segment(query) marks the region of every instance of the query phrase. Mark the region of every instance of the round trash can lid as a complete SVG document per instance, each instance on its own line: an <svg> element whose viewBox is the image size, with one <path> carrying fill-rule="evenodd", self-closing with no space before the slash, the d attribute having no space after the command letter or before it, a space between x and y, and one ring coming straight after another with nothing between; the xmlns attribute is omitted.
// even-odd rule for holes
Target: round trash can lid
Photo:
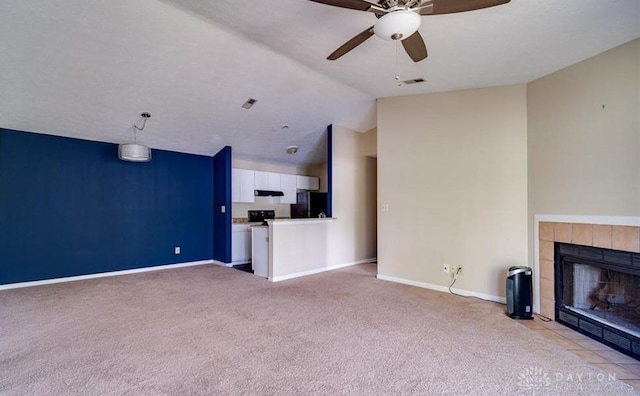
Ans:
<svg viewBox="0 0 640 396"><path fill-rule="evenodd" d="M531 267L525 266L511 266L508 271L508 276L510 276L515 274L524 272L528 275L530 275L532 271Z"/></svg>

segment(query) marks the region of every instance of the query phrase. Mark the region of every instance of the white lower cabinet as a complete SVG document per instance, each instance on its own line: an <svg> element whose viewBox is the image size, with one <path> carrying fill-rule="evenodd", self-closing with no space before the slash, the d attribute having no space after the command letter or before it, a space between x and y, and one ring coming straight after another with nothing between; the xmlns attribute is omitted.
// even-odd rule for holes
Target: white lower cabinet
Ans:
<svg viewBox="0 0 640 396"><path fill-rule="evenodd" d="M252 253L253 259L252 264L254 275L259 276L267 279L269 275L268 261L269 257L269 248L268 235L269 231L268 227L257 226L252 228Z"/></svg>
<svg viewBox="0 0 640 396"><path fill-rule="evenodd" d="M237 225L235 223L232 227L232 265L241 264L245 264L251 262L251 226L242 224Z"/></svg>

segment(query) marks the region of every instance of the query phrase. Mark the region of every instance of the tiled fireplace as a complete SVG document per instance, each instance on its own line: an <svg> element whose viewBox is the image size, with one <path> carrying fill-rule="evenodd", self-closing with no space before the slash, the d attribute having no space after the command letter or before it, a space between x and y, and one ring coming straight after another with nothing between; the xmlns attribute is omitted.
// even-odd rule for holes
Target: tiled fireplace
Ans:
<svg viewBox="0 0 640 396"><path fill-rule="evenodd" d="M539 261L538 278L540 303L539 308L542 315L551 318L622 350L611 343L634 346L640 351L640 281L640 254L632 254L640 252L640 227L634 226L540 221L538 230L539 236ZM639 355L630 349L626 352L638 359Z"/></svg>

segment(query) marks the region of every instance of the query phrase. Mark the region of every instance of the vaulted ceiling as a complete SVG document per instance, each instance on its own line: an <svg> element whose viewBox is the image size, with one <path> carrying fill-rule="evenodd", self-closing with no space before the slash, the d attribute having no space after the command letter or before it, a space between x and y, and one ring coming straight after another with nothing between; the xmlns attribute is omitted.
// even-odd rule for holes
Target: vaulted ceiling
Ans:
<svg viewBox="0 0 640 396"><path fill-rule="evenodd" d="M155 148L211 155L227 144L233 147L235 157L302 166L319 161L323 156L318 147L326 126L333 123L364 132L376 126L375 98L511 84L526 83L640 36L640 0L515 0L500 6L460 14L423 16L420 31L427 44L429 58L414 64L397 42L387 42L374 36L335 62L324 59L347 40L377 22L374 14L334 7L305 0L256 0L234 1L202 0L3 0L0 4L0 127L117 143L129 141L140 113L147 111L152 115L138 140ZM402 80L425 78L425 83L398 86L396 75ZM285 154L285 146L297 145L301 148L295 156ZM258 100L251 110L240 108L249 97Z"/></svg>

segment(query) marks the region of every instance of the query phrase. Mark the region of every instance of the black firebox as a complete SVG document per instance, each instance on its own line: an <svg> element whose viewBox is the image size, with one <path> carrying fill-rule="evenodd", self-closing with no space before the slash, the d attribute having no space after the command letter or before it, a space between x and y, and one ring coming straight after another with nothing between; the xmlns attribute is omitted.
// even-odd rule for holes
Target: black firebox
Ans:
<svg viewBox="0 0 640 396"><path fill-rule="evenodd" d="M624 353L640 361L640 254L557 242L555 246L555 309L556 321Z"/></svg>

